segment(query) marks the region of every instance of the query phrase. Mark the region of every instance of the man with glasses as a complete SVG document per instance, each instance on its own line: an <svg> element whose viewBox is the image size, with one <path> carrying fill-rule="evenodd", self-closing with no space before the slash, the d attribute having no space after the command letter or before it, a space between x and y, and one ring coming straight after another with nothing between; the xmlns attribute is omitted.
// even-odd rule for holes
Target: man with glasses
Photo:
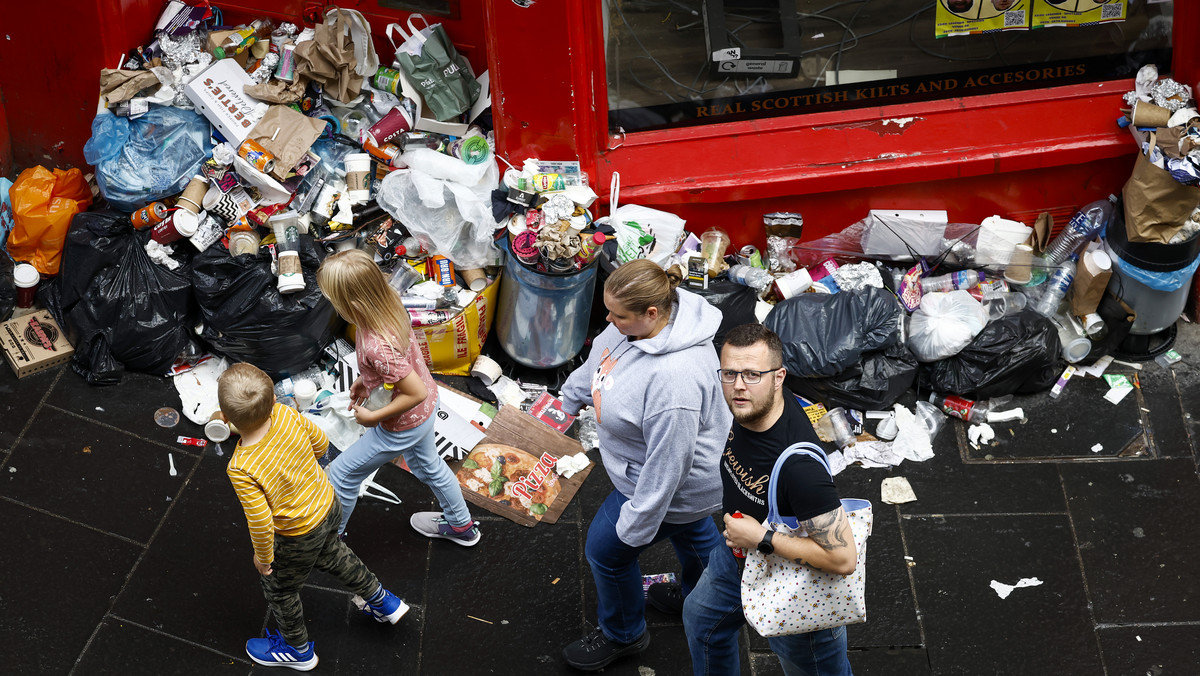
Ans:
<svg viewBox="0 0 1200 676"><path fill-rule="evenodd" d="M783 387L786 370L782 365L782 346L778 336L761 324L746 324L729 331L722 350L720 376L724 397L735 418L721 461L726 547L717 547L710 555L709 564L694 590L683 601L683 618L695 674L735 674L739 672L738 633L745 621L741 607L740 582L745 550L752 548L767 554L774 553L821 570L845 575L853 572L856 564L856 550L850 526L831 478L818 461L806 456L793 456L783 466L777 484L777 502L782 516L795 516L808 536L800 537L768 530L761 524L767 513L767 492L775 460L790 445L804 441L821 444L810 421L792 393ZM850 676L845 627L768 639L786 675Z"/></svg>

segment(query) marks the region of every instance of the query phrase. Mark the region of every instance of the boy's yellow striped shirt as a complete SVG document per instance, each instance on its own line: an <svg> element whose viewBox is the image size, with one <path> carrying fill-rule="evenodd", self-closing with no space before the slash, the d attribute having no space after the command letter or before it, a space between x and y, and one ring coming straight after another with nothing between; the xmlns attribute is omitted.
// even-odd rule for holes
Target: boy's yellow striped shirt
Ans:
<svg viewBox="0 0 1200 676"><path fill-rule="evenodd" d="M256 559L261 563L272 563L274 532L289 536L303 535L315 528L327 515L334 496L333 489L317 459L325 454L329 441L321 429L291 408L277 403L272 410L270 427L266 436L256 444L244 446L239 442L227 468L228 475L246 514Z"/></svg>

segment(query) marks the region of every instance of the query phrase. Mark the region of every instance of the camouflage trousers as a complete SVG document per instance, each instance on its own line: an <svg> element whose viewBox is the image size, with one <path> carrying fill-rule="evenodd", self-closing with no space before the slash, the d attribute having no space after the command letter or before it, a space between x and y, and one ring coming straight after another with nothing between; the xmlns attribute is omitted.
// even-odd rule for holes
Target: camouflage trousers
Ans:
<svg viewBox="0 0 1200 676"><path fill-rule="evenodd" d="M335 498L325 520L307 534L292 537L275 534L272 573L261 577L265 598L281 633L290 645L303 650L308 641L300 592L314 568L334 576L348 589L365 598L371 596L379 586L378 580L350 548L337 538L337 530L341 520L341 506Z"/></svg>

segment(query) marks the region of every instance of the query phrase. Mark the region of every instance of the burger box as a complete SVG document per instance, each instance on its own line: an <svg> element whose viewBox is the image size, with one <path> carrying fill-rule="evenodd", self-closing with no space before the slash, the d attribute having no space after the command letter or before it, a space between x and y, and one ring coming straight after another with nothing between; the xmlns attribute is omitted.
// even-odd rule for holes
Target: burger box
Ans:
<svg viewBox="0 0 1200 676"><path fill-rule="evenodd" d="M69 360L75 352L63 333L48 311L41 311L11 319L0 325L0 344L2 344L6 360L19 378L52 368Z"/></svg>
<svg viewBox="0 0 1200 676"><path fill-rule="evenodd" d="M243 92L245 86L254 84L251 78L234 59L219 59L185 85L184 93L197 109L236 149L249 134L255 123L250 114L261 101Z"/></svg>
<svg viewBox="0 0 1200 676"><path fill-rule="evenodd" d="M488 445L510 446L537 463L523 480L529 491L535 491L542 481L556 481L559 491L541 515L535 515L522 506L509 505L480 493L465 483L460 473L465 462L471 459L470 450L462 457L443 453L460 483L465 498L468 502L527 527L532 527L541 522L554 524L573 498L595 464L591 463L587 468L566 478L552 471L540 479L544 469L552 466L560 457L585 452L578 441L565 435L548 424L513 406L503 405L486 426L483 437L471 450L479 450ZM446 409L446 393L477 404L483 404L479 400L439 382L439 389L443 394L442 408ZM472 416L471 423L482 427L479 416ZM402 457L392 462L407 470ZM440 415L447 410L439 410L439 424L445 421ZM439 438L437 441L440 449L444 440ZM440 427L435 423L435 437ZM516 484L510 480L505 484Z"/></svg>

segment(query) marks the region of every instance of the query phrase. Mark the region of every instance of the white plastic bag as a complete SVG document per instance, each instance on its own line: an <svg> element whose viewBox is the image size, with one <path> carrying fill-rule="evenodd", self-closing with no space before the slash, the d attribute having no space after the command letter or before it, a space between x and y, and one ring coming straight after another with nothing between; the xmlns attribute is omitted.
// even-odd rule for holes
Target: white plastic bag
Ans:
<svg viewBox="0 0 1200 676"><path fill-rule="evenodd" d="M958 290L947 293L928 293L923 296L920 307L910 316L908 323L908 346L920 362L931 362L955 355L964 348L982 331L988 320L988 315L982 304L965 291Z"/></svg>
<svg viewBox="0 0 1200 676"><path fill-rule="evenodd" d="M391 172L383 179L377 201L387 212L406 226L410 231L429 251L448 257L457 266L464 269L481 268L495 263L497 256L493 234L498 225L492 215L491 192L498 186L499 172L495 162L469 165L459 159L425 148L403 153L402 158L409 168Z"/></svg>
<svg viewBox="0 0 1200 676"><path fill-rule="evenodd" d="M618 242L618 265L643 257L650 259L660 266L666 268L671 257L677 250L683 238L686 221L675 214L637 205L619 205L620 175L614 171L610 185L610 215L597 220L596 224L612 223ZM647 235L653 238L650 242L646 242Z"/></svg>

